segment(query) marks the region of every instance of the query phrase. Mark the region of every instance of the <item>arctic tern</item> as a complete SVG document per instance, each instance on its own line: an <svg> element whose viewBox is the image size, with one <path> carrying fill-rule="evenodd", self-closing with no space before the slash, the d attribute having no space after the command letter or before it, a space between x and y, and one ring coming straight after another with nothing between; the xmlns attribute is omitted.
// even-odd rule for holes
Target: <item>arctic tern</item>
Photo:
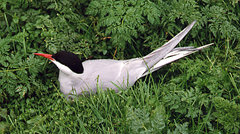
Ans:
<svg viewBox="0 0 240 134"><path fill-rule="evenodd" d="M36 55L41 56L47 58L53 62L57 66L59 70L59 75L60 89L65 95L69 96L76 95L80 95L85 91L89 92L90 91L96 92L98 88L105 90L109 88L118 92L119 88L124 89L133 85L140 78L159 69L165 65L198 51L213 44L205 45L197 48L191 47L183 47L175 48L176 46L185 36L192 28L196 21L194 21L183 30L179 33L173 38L162 46L149 54L143 57L124 60L103 59L93 60L86 60L84 61L80 60L78 56L70 52L62 51L52 55L51 54L33 53Z"/></svg>

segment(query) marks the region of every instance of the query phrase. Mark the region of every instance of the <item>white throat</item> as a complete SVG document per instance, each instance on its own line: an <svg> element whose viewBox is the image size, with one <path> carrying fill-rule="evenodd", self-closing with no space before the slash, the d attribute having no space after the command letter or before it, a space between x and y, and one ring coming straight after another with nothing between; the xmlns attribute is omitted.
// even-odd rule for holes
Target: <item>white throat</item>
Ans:
<svg viewBox="0 0 240 134"><path fill-rule="evenodd" d="M52 61L58 68L61 72L67 75L73 76L73 77L78 75L80 75L74 72L68 67L55 60L52 60Z"/></svg>

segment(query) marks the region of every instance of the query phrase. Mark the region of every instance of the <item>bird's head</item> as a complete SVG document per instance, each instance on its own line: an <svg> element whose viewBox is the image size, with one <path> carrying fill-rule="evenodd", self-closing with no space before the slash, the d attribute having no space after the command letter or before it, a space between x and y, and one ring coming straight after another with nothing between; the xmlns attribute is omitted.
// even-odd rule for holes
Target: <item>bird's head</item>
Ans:
<svg viewBox="0 0 240 134"><path fill-rule="evenodd" d="M52 55L50 54L34 53L34 55L36 55L44 57L50 60L58 67L60 71L64 72L66 74L72 74L74 73L79 74L83 73L84 69L83 68L82 62L79 58L78 56L73 53L65 51L59 51L61 52L57 52L57 53Z"/></svg>

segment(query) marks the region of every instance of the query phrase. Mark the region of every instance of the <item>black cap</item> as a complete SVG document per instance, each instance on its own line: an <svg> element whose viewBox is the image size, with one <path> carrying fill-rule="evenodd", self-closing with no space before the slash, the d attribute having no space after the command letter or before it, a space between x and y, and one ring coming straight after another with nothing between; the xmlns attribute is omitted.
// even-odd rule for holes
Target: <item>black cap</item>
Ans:
<svg viewBox="0 0 240 134"><path fill-rule="evenodd" d="M62 51L58 52L56 54L52 55L52 58L56 59L55 60L68 67L74 72L80 74L78 73L83 73L83 69L84 71L83 67L82 62L79 58L78 56L73 53L65 51Z"/></svg>

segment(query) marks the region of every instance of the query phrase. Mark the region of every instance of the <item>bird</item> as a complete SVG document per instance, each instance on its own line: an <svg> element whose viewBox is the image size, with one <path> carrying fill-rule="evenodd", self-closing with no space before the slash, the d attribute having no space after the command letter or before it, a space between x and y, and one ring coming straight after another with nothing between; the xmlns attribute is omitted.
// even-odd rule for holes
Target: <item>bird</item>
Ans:
<svg viewBox="0 0 240 134"><path fill-rule="evenodd" d="M92 92L96 93L98 89L106 90L107 89L115 90L117 92L121 89L126 89L134 85L137 80L153 72L158 70L165 65L184 57L200 50L209 46L214 43L209 44L196 48L191 46L189 47L181 47L175 48L177 44L181 41L192 28L197 21L194 21L174 37L166 43L154 51L142 57L135 58L124 60L104 59L100 59L82 60L75 54L70 52L64 51L60 51L55 54L33 53L36 55L44 57L48 59L56 65L59 70L59 75L58 79L60 84L60 89L63 94L69 97L74 96L81 95L85 92Z"/></svg>

